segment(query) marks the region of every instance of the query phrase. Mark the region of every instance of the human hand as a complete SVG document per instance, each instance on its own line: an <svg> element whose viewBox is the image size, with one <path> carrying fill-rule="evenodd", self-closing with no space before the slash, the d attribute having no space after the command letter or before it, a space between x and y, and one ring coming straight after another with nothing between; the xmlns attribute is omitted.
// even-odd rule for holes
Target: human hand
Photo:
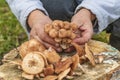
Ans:
<svg viewBox="0 0 120 80"><path fill-rule="evenodd" d="M73 23L77 24L78 28L79 29L75 32L77 36L73 41L74 42L80 44L78 45L83 45L84 44L90 40L93 34L93 29L92 20L96 19L95 18L95 15L94 15L88 10L84 8L83 8L79 11L72 17L71 22L72 23ZM72 47L67 49L66 52L70 52L74 50L73 45Z"/></svg>
<svg viewBox="0 0 120 80"><path fill-rule="evenodd" d="M47 48L51 47L55 49L56 51L61 52L62 50L55 41L44 32L44 28L45 24L51 23L52 21L49 17L43 14L44 13L38 10L33 11L29 16L28 19L28 25L29 25L31 29L30 34L30 38L34 38L38 40Z"/></svg>
<svg viewBox="0 0 120 80"><path fill-rule="evenodd" d="M83 44L89 41L91 38L93 34L93 29L92 20L96 19L95 18L95 14L94 16L88 9L83 8L79 11L72 17L71 22L77 24L78 26L79 33L77 33L77 38L76 38L72 41L75 42L81 45L82 44Z"/></svg>

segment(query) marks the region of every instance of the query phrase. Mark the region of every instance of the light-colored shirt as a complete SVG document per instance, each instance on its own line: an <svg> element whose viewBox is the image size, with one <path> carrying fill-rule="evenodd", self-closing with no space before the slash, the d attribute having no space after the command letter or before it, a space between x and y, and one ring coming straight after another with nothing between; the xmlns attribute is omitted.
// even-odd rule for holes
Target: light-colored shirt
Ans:
<svg viewBox="0 0 120 80"><path fill-rule="evenodd" d="M98 26L99 24L98 31L99 32L100 32L104 29L111 23L118 19L120 16L120 0L75 0L79 3L81 3L76 7L75 14L80 8L84 7L88 9L94 14L95 14L98 21ZM30 33L27 32L27 28L26 30L27 26L26 21L28 16L33 10L37 9L42 10L45 14L49 16L49 15L46 10L43 6L42 2L39 0L6 0L10 7L12 11L20 22L21 24L28 34Z"/></svg>

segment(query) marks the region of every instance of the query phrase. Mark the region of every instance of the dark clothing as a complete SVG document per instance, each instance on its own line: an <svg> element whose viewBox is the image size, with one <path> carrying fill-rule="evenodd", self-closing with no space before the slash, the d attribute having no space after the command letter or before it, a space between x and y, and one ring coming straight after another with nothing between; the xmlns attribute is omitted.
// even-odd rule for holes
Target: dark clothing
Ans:
<svg viewBox="0 0 120 80"><path fill-rule="evenodd" d="M78 4L77 4L76 0L41 0L41 2L42 2L44 7L47 11L51 19L56 20L54 19L61 20L66 20L70 21L72 16L74 15L74 12ZM51 4L52 2L52 6Z"/></svg>
<svg viewBox="0 0 120 80"><path fill-rule="evenodd" d="M112 46L119 50L120 52L120 37L116 36L112 33L110 36L110 42L109 42L111 45Z"/></svg>
<svg viewBox="0 0 120 80"><path fill-rule="evenodd" d="M111 33L110 38L110 42L109 42L111 45L119 50L120 50L120 19L117 20L108 26L107 31L109 33Z"/></svg>
<svg viewBox="0 0 120 80"><path fill-rule="evenodd" d="M113 23L112 25L113 29L112 27L112 32L111 33L120 38L120 19L119 19ZM120 43L119 42L119 44L120 44Z"/></svg>
<svg viewBox="0 0 120 80"><path fill-rule="evenodd" d="M118 37L120 37L120 18L108 26L109 27L105 30L109 33L111 33Z"/></svg>

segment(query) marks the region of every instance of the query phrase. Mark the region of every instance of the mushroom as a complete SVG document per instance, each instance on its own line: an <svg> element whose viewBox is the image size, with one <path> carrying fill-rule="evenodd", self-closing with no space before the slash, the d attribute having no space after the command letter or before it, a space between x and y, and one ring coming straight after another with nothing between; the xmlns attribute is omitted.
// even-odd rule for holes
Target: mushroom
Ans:
<svg viewBox="0 0 120 80"><path fill-rule="evenodd" d="M70 39L74 40L72 39L76 38L76 34L75 33L71 33Z"/></svg>
<svg viewBox="0 0 120 80"><path fill-rule="evenodd" d="M55 20L50 24L45 25L45 29L44 27L46 33L58 43L62 48L63 49L65 50L66 49L70 47L71 43L71 41L75 38L76 38L77 35L74 33L77 28L77 25L73 23L68 22L68 21ZM52 28L50 27L49 26L52 26ZM48 30L47 28L48 27Z"/></svg>
<svg viewBox="0 0 120 80"><path fill-rule="evenodd" d="M26 55L27 54L30 52L35 51L43 52L45 49L45 48L40 42L35 39L31 39L31 40L24 42L20 47L19 52L21 57L24 58Z"/></svg>
<svg viewBox="0 0 120 80"><path fill-rule="evenodd" d="M84 47L82 47L76 43L71 43L75 48L77 52L77 53L80 57L84 55L85 53L85 52L83 48Z"/></svg>
<svg viewBox="0 0 120 80"><path fill-rule="evenodd" d="M70 23L70 25L73 31L76 31L78 27L75 23Z"/></svg>
<svg viewBox="0 0 120 80"><path fill-rule="evenodd" d="M63 21L59 20L54 20L52 23L53 28L57 30L58 30L64 27Z"/></svg>
<svg viewBox="0 0 120 80"><path fill-rule="evenodd" d="M42 52L46 49L45 48L42 44L42 42L41 44L38 40L34 39L32 39L28 41L28 45L27 48L28 46L28 51L30 52L33 51L37 51Z"/></svg>
<svg viewBox="0 0 120 80"><path fill-rule="evenodd" d="M88 61L88 60L87 56L86 58L84 54L83 56L79 57L79 63L82 64L87 61Z"/></svg>
<svg viewBox="0 0 120 80"><path fill-rule="evenodd" d="M23 71L29 74L37 74L43 71L43 69L45 65L44 61L41 55L40 55L35 52L30 52L32 53L27 54L24 58L22 62L22 67Z"/></svg>
<svg viewBox="0 0 120 80"><path fill-rule="evenodd" d="M58 43L59 43L63 40L62 39L57 37L58 38L53 39Z"/></svg>
<svg viewBox="0 0 120 80"><path fill-rule="evenodd" d="M72 56L72 62L73 62L71 66L70 76L71 75L72 75L74 70L76 69L79 63L79 56L80 55L76 54Z"/></svg>
<svg viewBox="0 0 120 80"><path fill-rule="evenodd" d="M19 51L21 57L24 58L28 52L28 46L27 48L28 44L28 42L29 41L25 42L20 46Z"/></svg>
<svg viewBox="0 0 120 80"><path fill-rule="evenodd" d="M56 80L58 77L55 75L48 75L50 76L46 76L43 80Z"/></svg>
<svg viewBox="0 0 120 80"><path fill-rule="evenodd" d="M68 73L69 73L71 69L69 68L68 68L62 72L58 75L58 80L62 80L65 76L66 77Z"/></svg>
<svg viewBox="0 0 120 80"><path fill-rule="evenodd" d="M47 65L48 67L48 62L46 57L45 57L44 53L40 52L35 52L38 54L40 54L44 61L46 67Z"/></svg>
<svg viewBox="0 0 120 80"><path fill-rule="evenodd" d="M60 34L58 34L59 38L65 38L67 35L67 30L65 29L60 29L58 33Z"/></svg>
<svg viewBox="0 0 120 80"><path fill-rule="evenodd" d="M48 61L48 62L52 64L58 62L59 61L61 57L59 55L54 49L50 47L49 49L44 51L44 54Z"/></svg>
<svg viewBox="0 0 120 80"><path fill-rule="evenodd" d="M96 65L94 57L94 55L92 53L92 51L91 53L87 44L86 42L85 47L85 51L86 55L85 55L89 60L94 67Z"/></svg>
<svg viewBox="0 0 120 80"><path fill-rule="evenodd" d="M70 25L68 21L64 21L63 24L64 22L64 29L68 30L69 28L70 30Z"/></svg>
<svg viewBox="0 0 120 80"><path fill-rule="evenodd" d="M56 38L58 35L58 31L55 29L51 29L49 32L49 36L53 38Z"/></svg>
<svg viewBox="0 0 120 80"><path fill-rule="evenodd" d="M49 65L45 68L44 68L43 72L45 76L51 75L54 74L54 68L52 64Z"/></svg>
<svg viewBox="0 0 120 80"><path fill-rule="evenodd" d="M59 74L61 72L65 70L70 67L71 63L72 65L72 61L71 57L67 58L66 60L62 61L60 61L56 63L55 63L54 67L55 65L55 73Z"/></svg>
<svg viewBox="0 0 120 80"><path fill-rule="evenodd" d="M51 24L47 24L44 26L44 30L48 35L49 32L53 27Z"/></svg>

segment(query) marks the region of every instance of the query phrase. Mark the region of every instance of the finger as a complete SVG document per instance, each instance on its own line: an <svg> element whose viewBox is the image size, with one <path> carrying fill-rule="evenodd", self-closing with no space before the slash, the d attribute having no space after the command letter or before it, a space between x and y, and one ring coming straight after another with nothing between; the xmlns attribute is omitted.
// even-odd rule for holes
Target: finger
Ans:
<svg viewBox="0 0 120 80"><path fill-rule="evenodd" d="M80 27L79 28L80 32L81 30L81 37L74 39L73 42L75 42L79 44L83 44L89 41L92 37L93 33L93 29L92 24L89 23L84 25Z"/></svg>
<svg viewBox="0 0 120 80"><path fill-rule="evenodd" d="M30 39L34 39L34 36L37 36L36 31L32 29L30 32Z"/></svg>
<svg viewBox="0 0 120 80"><path fill-rule="evenodd" d="M83 32L82 37L76 38L72 41L81 45L82 44L84 44L90 40L92 36L92 33L88 32L83 33L85 32Z"/></svg>
<svg viewBox="0 0 120 80"><path fill-rule="evenodd" d="M50 44L55 46L58 47L59 47L59 44L56 42L49 36L45 33L43 33L43 35L38 34L38 35L41 39L43 41Z"/></svg>
<svg viewBox="0 0 120 80"><path fill-rule="evenodd" d="M73 23L77 25L78 27L78 28L82 26L83 26L83 22L77 21L73 21L70 23Z"/></svg>
<svg viewBox="0 0 120 80"><path fill-rule="evenodd" d="M48 48L52 47L54 49L58 52L62 52L62 48L60 47L56 47L50 44L43 41L37 36L33 37L35 38L43 44L44 44L45 47Z"/></svg>

